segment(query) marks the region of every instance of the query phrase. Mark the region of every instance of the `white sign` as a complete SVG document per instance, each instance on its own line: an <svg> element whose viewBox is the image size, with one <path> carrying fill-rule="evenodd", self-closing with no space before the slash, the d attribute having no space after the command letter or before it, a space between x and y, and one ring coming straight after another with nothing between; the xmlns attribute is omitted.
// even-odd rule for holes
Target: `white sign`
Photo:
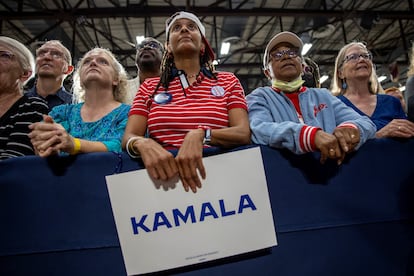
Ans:
<svg viewBox="0 0 414 276"><path fill-rule="evenodd" d="M261 249L277 245L276 236L262 159L259 147L242 150L203 158L207 176L202 182L202 188L195 193L185 191L180 181L162 184L153 182L145 169L109 176L106 179L126 270L128 275L148 273L199 263Z"/></svg>

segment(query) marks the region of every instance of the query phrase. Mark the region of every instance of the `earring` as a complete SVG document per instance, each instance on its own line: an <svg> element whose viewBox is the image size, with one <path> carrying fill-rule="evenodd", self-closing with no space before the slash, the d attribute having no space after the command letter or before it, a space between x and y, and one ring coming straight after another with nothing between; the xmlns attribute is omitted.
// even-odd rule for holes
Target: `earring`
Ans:
<svg viewBox="0 0 414 276"><path fill-rule="evenodd" d="M347 88L347 84L345 79L343 79L342 88L344 90L348 89Z"/></svg>

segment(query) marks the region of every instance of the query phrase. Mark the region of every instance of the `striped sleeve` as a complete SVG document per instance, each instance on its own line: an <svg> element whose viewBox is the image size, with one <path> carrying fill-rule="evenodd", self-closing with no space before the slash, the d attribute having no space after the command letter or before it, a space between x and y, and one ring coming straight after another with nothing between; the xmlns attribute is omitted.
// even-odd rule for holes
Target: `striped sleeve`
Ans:
<svg viewBox="0 0 414 276"><path fill-rule="evenodd" d="M315 143L315 136L317 131L322 129L318 127L308 126L304 125L306 126L303 126L300 132L299 141L300 147L303 152L312 152L316 150Z"/></svg>
<svg viewBox="0 0 414 276"><path fill-rule="evenodd" d="M36 97L28 97L24 96L4 115L7 116L0 127L0 159L6 159L11 157L15 157L29 155L33 155L34 151L33 147L28 136L30 129L27 127L31 124L42 120L42 115L48 113L48 106L44 101Z"/></svg>

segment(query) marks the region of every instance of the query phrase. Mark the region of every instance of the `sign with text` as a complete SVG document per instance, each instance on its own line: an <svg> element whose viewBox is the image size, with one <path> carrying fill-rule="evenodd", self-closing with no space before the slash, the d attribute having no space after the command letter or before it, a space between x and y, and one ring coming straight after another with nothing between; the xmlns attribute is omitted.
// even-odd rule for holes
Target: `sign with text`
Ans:
<svg viewBox="0 0 414 276"><path fill-rule="evenodd" d="M248 149L202 158L208 176L202 182L202 188L197 190L197 193L185 192L181 182L177 180L166 183L152 181L145 169L105 177L108 189L126 269L128 275L148 273L204 262L266 248L277 245L276 236L260 148L256 147Z"/></svg>

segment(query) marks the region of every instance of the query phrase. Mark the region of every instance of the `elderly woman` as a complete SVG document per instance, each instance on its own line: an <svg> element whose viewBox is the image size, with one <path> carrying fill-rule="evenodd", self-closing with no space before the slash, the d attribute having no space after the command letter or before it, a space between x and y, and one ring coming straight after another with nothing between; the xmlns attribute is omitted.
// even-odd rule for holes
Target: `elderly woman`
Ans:
<svg viewBox="0 0 414 276"><path fill-rule="evenodd" d="M178 175L181 180L186 191L190 189L194 192L201 187L201 182L197 169L203 179L207 176L202 161L203 147L215 146L224 147L233 147L250 143L250 133L248 122L247 108L243 90L239 81L232 73L224 72L215 72L212 65L214 54L205 37L205 28L195 15L187 12L177 12L166 21L166 49L163 60L161 77L148 79L141 85L138 93L133 102L123 140L123 145L132 157L141 156L149 175L155 179L168 180ZM167 149L179 149L176 158ZM144 137L148 126L149 138Z"/></svg>
<svg viewBox="0 0 414 276"><path fill-rule="evenodd" d="M30 51L21 43L9 37L0 36L0 161L8 158L34 154L34 149L28 136L30 130L28 126L32 123L42 120L42 114L47 114L48 108L44 101L36 97L30 97L23 95L23 87L25 83L30 77L33 71L34 62L34 58Z"/></svg>
<svg viewBox="0 0 414 276"><path fill-rule="evenodd" d="M81 103L68 105L61 105L53 108L49 115L44 117L44 122L36 123L30 126L32 130L30 136L38 154L43 157L62 152L73 154L92 152L112 151L121 152L121 142L128 116L129 106L123 103L126 93L127 76L124 69L109 50L99 48L95 48L86 53L79 62L77 71L74 76L74 96Z"/></svg>
<svg viewBox="0 0 414 276"><path fill-rule="evenodd" d="M409 138L414 136L414 123L408 121L405 113L399 100L394 97L389 95L381 94L383 91L381 86L378 81L376 73L373 67L372 59L372 55L363 43L359 42L351 42L343 47L339 52L335 64L334 78L332 86L332 92L347 105L351 107L360 114L368 116L375 124L377 129L376 138L389 137Z"/></svg>
<svg viewBox="0 0 414 276"><path fill-rule="evenodd" d="M303 44L298 36L290 32L281 32L273 37L265 49L263 64L265 74L271 81L271 86L258 88L248 95L247 99L252 137L253 142L277 148L286 148L297 154L316 151L321 151L321 156L320 160L323 164L327 159L334 159L340 165L346 155L359 147L368 139L373 138L375 131L375 125L366 117L358 114L335 97L328 90L321 88L310 88L302 86L304 82L301 77L302 71L302 58L300 54Z"/></svg>

